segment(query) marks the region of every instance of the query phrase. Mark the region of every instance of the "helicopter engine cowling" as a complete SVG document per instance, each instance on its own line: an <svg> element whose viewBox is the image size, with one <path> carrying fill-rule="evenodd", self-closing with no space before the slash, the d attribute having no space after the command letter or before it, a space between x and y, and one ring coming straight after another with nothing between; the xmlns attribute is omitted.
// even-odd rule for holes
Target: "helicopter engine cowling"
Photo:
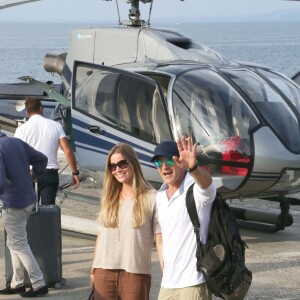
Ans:
<svg viewBox="0 0 300 300"><path fill-rule="evenodd" d="M56 73L60 75L62 75L62 71L65 64L67 53L63 53L52 52L48 53L47 53L44 58L44 68L47 72Z"/></svg>

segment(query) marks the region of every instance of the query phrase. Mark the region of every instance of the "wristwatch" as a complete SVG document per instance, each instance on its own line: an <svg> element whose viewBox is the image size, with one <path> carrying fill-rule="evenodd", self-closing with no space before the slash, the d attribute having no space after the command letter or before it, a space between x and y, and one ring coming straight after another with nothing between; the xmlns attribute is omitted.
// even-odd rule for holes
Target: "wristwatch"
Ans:
<svg viewBox="0 0 300 300"><path fill-rule="evenodd" d="M77 175L81 174L80 173L78 169L77 171L71 173L75 176L76 175Z"/></svg>

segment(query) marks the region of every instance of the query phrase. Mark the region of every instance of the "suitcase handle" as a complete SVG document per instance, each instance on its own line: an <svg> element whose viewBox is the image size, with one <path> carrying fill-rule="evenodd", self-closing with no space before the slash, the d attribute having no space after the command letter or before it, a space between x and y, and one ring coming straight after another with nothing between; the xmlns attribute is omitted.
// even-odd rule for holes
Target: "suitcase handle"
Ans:
<svg viewBox="0 0 300 300"><path fill-rule="evenodd" d="M38 213L39 211L39 206L38 191L38 186L37 179L36 177L32 177L32 181L33 183L36 196L35 210L35 212L33 208L32 213L33 214Z"/></svg>

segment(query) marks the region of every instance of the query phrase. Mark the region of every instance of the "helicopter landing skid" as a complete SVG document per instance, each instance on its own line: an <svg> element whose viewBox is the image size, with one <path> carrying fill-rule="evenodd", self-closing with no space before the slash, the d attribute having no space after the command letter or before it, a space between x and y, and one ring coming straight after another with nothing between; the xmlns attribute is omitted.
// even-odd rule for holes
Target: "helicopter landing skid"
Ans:
<svg viewBox="0 0 300 300"><path fill-rule="evenodd" d="M262 211L258 210L248 209L236 207L230 207L239 224L241 228L272 233L286 229L284 228L293 225L293 218L291 214L289 214L290 202L290 198L283 196L271 198L263 199L273 201L280 202L280 213Z"/></svg>

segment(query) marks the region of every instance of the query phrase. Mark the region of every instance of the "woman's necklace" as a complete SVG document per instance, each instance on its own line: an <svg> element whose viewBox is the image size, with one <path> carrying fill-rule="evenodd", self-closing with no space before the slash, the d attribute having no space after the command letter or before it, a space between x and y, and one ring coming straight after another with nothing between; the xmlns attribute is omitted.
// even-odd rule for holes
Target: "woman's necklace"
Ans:
<svg viewBox="0 0 300 300"><path fill-rule="evenodd" d="M128 200L123 200L125 199L121 200L120 199L121 204L119 209L119 217L122 217L121 218L121 219L119 218L118 229L118 238L120 242L121 232L121 227L126 216L132 205L132 201ZM124 213L122 216L121 215L121 208L122 208L121 206L125 206L123 205L127 204L127 207L123 209Z"/></svg>

